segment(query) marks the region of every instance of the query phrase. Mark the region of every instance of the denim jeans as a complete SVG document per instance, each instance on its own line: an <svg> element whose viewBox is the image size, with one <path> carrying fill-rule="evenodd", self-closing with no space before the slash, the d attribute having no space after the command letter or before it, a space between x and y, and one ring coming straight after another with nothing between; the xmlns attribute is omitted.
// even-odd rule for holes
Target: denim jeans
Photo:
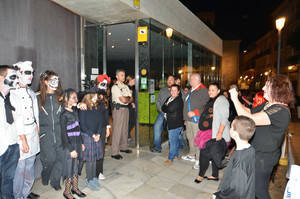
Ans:
<svg viewBox="0 0 300 199"><path fill-rule="evenodd" d="M16 199L25 198L27 198L30 193L35 179L34 172L34 165L36 156L35 155L25 159L19 160L16 170L14 180L14 195Z"/></svg>
<svg viewBox="0 0 300 199"><path fill-rule="evenodd" d="M5 153L0 156L0 173L1 171L0 180L0 198L3 199L14 199L13 188L13 182L17 165L19 158L20 153L18 144L14 144L9 146Z"/></svg>
<svg viewBox="0 0 300 199"><path fill-rule="evenodd" d="M178 155L179 145L179 134L181 133L182 127L178 127L180 128L172 129L168 129L169 143L170 150L169 151L168 159L172 161L173 163L173 160L176 156L178 159L179 153Z"/></svg>
<svg viewBox="0 0 300 199"><path fill-rule="evenodd" d="M184 149L185 143L186 143L185 138L185 133L183 129L182 129L180 134L179 137L179 149Z"/></svg>
<svg viewBox="0 0 300 199"><path fill-rule="evenodd" d="M161 143L161 135L163 130L163 126L165 118L164 119L164 114L160 112L159 115L158 115L154 125L154 148L160 151L162 150Z"/></svg>

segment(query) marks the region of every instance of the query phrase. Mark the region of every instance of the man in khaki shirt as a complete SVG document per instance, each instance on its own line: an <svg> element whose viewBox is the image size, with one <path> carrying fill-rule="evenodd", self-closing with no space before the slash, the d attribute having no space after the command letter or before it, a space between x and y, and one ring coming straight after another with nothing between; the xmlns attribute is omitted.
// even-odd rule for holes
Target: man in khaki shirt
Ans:
<svg viewBox="0 0 300 199"><path fill-rule="evenodd" d="M128 153L132 153L132 151L128 149L127 139L128 135L128 131L129 113L128 104L133 103L133 98L128 86L124 84L125 78L125 71L121 69L117 69L116 74L117 82L113 85L111 90L112 96L112 109L113 107L112 113L113 123L112 146L112 152L111 157L115 159L119 160L123 158L120 154L120 152Z"/></svg>

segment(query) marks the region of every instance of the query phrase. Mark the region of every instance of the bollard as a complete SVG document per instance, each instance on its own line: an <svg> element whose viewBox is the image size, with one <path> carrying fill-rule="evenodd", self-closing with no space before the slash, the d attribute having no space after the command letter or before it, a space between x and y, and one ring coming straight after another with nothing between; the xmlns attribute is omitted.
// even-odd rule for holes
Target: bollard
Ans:
<svg viewBox="0 0 300 199"><path fill-rule="evenodd" d="M288 157L287 159L285 152L286 154L286 147L287 137L285 133L285 138L283 144L282 143L281 153L281 157L279 161L279 165L283 166L287 166L288 164Z"/></svg>

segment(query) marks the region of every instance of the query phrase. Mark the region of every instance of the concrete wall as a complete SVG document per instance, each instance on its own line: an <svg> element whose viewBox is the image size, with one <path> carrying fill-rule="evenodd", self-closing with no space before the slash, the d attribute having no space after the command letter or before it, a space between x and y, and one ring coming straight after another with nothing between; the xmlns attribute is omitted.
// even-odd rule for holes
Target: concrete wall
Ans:
<svg viewBox="0 0 300 199"><path fill-rule="evenodd" d="M80 88L80 41L80 17L47 0L0 0L0 64L13 64L18 61L27 60L33 61L33 66L36 72L34 77L33 88L35 89L38 83L40 73L46 70L52 70L58 73L61 77L63 88L71 87L76 89Z"/></svg>
<svg viewBox="0 0 300 199"><path fill-rule="evenodd" d="M224 89L228 89L231 84L237 84L237 80L239 73L239 52L240 40L224 40L223 43L223 53L221 71L223 81L223 85L222 83Z"/></svg>

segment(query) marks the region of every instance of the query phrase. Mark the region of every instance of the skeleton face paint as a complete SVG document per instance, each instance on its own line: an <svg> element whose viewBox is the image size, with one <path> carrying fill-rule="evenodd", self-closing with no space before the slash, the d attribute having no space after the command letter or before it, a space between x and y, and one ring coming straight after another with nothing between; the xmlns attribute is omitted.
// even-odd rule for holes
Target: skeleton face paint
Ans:
<svg viewBox="0 0 300 199"><path fill-rule="evenodd" d="M58 86L59 82L59 77L57 76L52 76L48 81L48 87L52 90L56 90Z"/></svg>
<svg viewBox="0 0 300 199"><path fill-rule="evenodd" d="M3 82L3 84L5 88L6 89L8 90L15 89L17 84L17 77L16 70L10 69L8 69L7 72L7 74Z"/></svg>
<svg viewBox="0 0 300 199"><path fill-rule="evenodd" d="M34 71L32 67L32 62L30 61L27 61L23 62L19 62L13 65L18 67L17 75L20 83L23 83L21 84L26 85L31 84L33 77L33 73Z"/></svg>
<svg viewBox="0 0 300 199"><path fill-rule="evenodd" d="M105 78L103 81L98 84L98 88L101 89L106 90L107 88L107 84L108 82Z"/></svg>

